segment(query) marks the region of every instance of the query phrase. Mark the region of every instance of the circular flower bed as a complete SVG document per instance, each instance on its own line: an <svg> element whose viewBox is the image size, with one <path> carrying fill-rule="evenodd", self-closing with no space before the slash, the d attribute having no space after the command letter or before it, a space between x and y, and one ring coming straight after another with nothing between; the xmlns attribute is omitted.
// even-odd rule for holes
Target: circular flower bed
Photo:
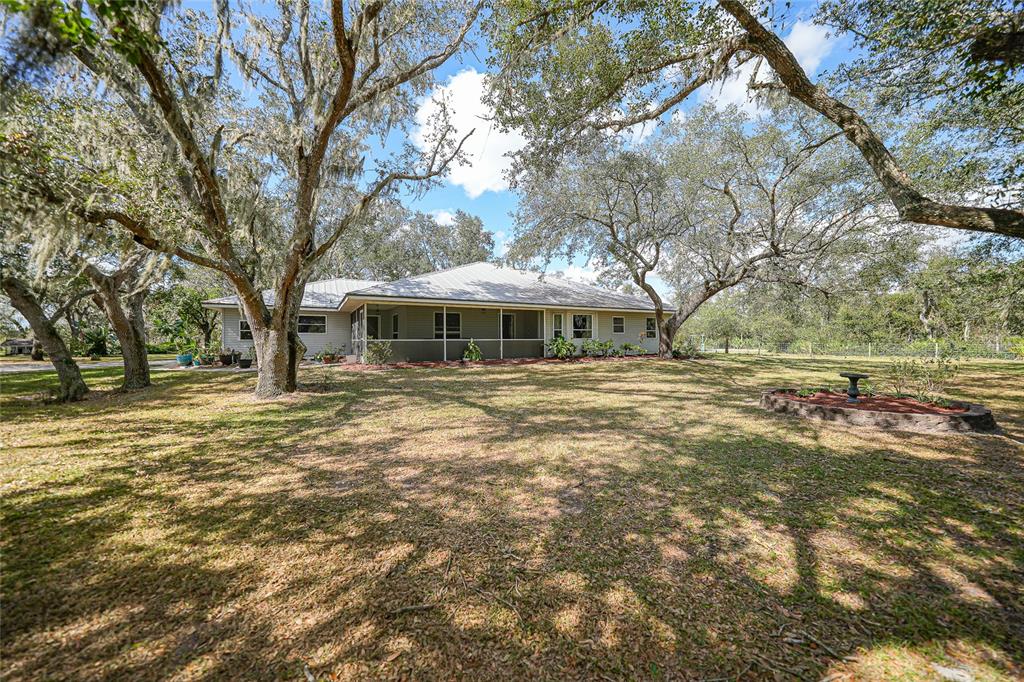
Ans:
<svg viewBox="0 0 1024 682"><path fill-rule="evenodd" d="M760 403L761 407L767 410L806 418L881 429L929 433L981 431L990 432L998 428L990 410L980 405L963 402L954 402L947 405L920 402L912 398L880 395L863 397L856 403L847 403L847 394L822 391L801 397L794 389L777 388L763 392Z"/></svg>

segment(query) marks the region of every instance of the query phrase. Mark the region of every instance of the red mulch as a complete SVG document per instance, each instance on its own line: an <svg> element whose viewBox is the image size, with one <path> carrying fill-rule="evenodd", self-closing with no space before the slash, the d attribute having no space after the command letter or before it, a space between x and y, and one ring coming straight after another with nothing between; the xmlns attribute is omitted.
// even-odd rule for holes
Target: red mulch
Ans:
<svg viewBox="0 0 1024 682"><path fill-rule="evenodd" d="M787 398L797 401L836 407L844 407L872 411L919 414L953 414L966 412L968 408L960 407L943 407L935 404L921 402L912 398L880 395L876 396L861 396L856 404L846 403L847 395L843 393L818 392L812 395L804 397L789 393L785 394Z"/></svg>
<svg viewBox="0 0 1024 682"><path fill-rule="evenodd" d="M486 359L481 361L462 363L458 361L424 361L387 363L387 365L373 365L362 363L331 363L323 366L335 366L348 370L360 370L407 368L429 368L490 366L577 363L604 362L646 360L661 360L655 353L646 355L619 357L577 357L570 360L562 360L555 358Z"/></svg>

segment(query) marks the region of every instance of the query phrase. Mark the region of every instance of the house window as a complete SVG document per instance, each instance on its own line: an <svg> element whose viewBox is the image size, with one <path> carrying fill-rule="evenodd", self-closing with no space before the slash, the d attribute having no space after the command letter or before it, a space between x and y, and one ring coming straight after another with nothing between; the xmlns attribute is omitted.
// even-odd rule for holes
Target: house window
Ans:
<svg viewBox="0 0 1024 682"><path fill-rule="evenodd" d="M447 313L447 338L452 339L457 339L461 338L461 313ZM434 327L435 339L441 339L445 337L445 329L444 314L441 312L436 312L434 316Z"/></svg>
<svg viewBox="0 0 1024 682"><path fill-rule="evenodd" d="M656 319L649 316L646 320L646 337L652 339L657 337L657 326Z"/></svg>
<svg viewBox="0 0 1024 682"><path fill-rule="evenodd" d="M392 314L392 339L399 339L399 318L398 314Z"/></svg>
<svg viewBox="0 0 1024 682"><path fill-rule="evenodd" d="M553 338L563 338L563 318L562 314L553 314Z"/></svg>
<svg viewBox="0 0 1024 682"><path fill-rule="evenodd" d="M613 333L620 334L625 333L625 324L624 317L613 317L612 319Z"/></svg>
<svg viewBox="0 0 1024 682"><path fill-rule="evenodd" d="M239 320L239 340L253 340L253 337L249 323L245 320Z"/></svg>
<svg viewBox="0 0 1024 682"><path fill-rule="evenodd" d="M312 334L326 334L326 316L320 315L299 315L298 319L297 330L299 333Z"/></svg>
<svg viewBox="0 0 1024 682"><path fill-rule="evenodd" d="M588 339L592 338L592 315L576 314L572 315L573 333L573 338Z"/></svg>

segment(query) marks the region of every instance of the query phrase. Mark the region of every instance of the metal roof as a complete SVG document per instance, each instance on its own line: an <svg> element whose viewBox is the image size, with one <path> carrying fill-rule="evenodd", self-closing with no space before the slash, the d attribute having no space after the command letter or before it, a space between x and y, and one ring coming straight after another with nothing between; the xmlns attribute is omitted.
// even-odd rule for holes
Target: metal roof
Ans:
<svg viewBox="0 0 1024 682"><path fill-rule="evenodd" d="M557 277L502 267L484 261L407 278L350 292L349 298L391 298L480 303L498 303L624 310L654 310L653 305L649 299L609 290Z"/></svg>
<svg viewBox="0 0 1024 682"><path fill-rule="evenodd" d="M336 279L307 283L301 308L339 310L346 299L419 299L457 303L513 304L535 306L654 311L654 306L648 298L609 290L553 276L494 265L484 261L387 282L346 279ZM209 306L233 307L238 305L237 296L228 296L203 302ZM274 306L274 291L265 290L262 297L268 306Z"/></svg>
<svg viewBox="0 0 1024 682"><path fill-rule="evenodd" d="M339 308L347 293L383 283L378 281L340 278L307 283L300 308L335 310ZM237 296L233 295L204 301L204 305L234 307L240 304ZM273 290L264 290L262 294L265 304L269 307L273 307L275 303L275 294Z"/></svg>

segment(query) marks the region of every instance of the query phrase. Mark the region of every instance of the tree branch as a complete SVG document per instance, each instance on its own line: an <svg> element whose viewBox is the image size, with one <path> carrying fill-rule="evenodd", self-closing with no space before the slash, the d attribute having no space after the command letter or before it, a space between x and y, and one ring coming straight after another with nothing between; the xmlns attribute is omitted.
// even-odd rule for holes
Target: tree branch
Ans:
<svg viewBox="0 0 1024 682"><path fill-rule="evenodd" d="M720 6L733 16L746 33L749 49L766 58L792 97L819 113L841 128L848 140L857 147L874 172L902 219L907 221L1024 238L1024 211L943 204L925 197L917 188L881 139L856 111L812 83L790 50L780 38L762 25L740 0L718 0Z"/></svg>

